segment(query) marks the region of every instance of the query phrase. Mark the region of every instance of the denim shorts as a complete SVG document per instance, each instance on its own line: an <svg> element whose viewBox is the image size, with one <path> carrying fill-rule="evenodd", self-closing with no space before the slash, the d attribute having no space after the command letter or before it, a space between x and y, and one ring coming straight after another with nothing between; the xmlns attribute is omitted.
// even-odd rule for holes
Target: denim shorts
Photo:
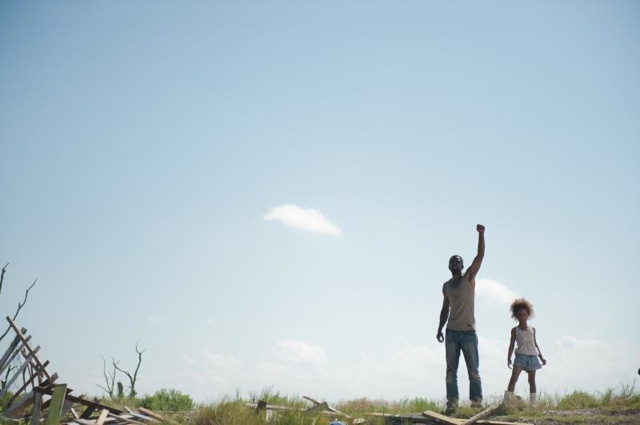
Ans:
<svg viewBox="0 0 640 425"><path fill-rule="evenodd" d="M542 366L539 361L537 355L533 355L517 354L516 352L515 359L513 365L521 368L525 371L534 371L540 369Z"/></svg>

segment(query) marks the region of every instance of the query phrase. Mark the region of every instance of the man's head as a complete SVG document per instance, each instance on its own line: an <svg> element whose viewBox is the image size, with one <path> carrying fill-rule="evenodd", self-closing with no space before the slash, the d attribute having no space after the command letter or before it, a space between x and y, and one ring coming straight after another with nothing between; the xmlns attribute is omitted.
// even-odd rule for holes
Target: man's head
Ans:
<svg viewBox="0 0 640 425"><path fill-rule="evenodd" d="M464 268L463 259L458 255L453 255L449 260L449 270L454 274L461 273L462 269Z"/></svg>

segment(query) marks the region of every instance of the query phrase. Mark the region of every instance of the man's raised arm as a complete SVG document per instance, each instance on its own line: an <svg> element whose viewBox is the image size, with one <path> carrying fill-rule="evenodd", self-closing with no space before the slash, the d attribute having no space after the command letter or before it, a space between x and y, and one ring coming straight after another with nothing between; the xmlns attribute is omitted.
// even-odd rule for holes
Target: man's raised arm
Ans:
<svg viewBox="0 0 640 425"><path fill-rule="evenodd" d="M485 243L484 236L485 226L478 224L476 228L478 232L478 243L477 254L467 272L469 279L473 280L478 272L482 263L485 251Z"/></svg>

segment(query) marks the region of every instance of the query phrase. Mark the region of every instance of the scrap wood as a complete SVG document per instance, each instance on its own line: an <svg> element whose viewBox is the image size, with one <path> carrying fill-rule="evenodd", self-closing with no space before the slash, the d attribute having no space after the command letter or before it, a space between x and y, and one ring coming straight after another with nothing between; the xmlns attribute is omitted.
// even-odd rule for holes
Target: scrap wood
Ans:
<svg viewBox="0 0 640 425"><path fill-rule="evenodd" d="M53 389L47 416L46 418L45 425L57 425L60 420L62 414L65 397L67 392L67 388L66 384L58 385Z"/></svg>
<svg viewBox="0 0 640 425"><path fill-rule="evenodd" d="M134 416L121 414L119 415L115 414L109 411L108 416L122 421L123 421L128 424L139 425L144 424L131 418Z"/></svg>
<svg viewBox="0 0 640 425"><path fill-rule="evenodd" d="M124 406L128 413L134 417L140 419L156 423L160 421L152 417L145 415L144 414L135 412L126 406Z"/></svg>
<svg viewBox="0 0 640 425"><path fill-rule="evenodd" d="M494 411L500 406L498 405L493 405L473 416L464 422L463 423L462 425L471 425L475 423L479 420L490 415Z"/></svg>
<svg viewBox="0 0 640 425"><path fill-rule="evenodd" d="M96 421L96 425L103 425L108 416L109 412L107 409L103 409L100 414L97 420Z"/></svg>
<svg viewBox="0 0 640 425"><path fill-rule="evenodd" d="M108 411L116 415L120 415L124 412L119 409L104 405L96 401L91 401L78 396L74 396L67 393L66 398L67 400L100 410L105 409L110 410ZM51 395L52 391L51 388L45 387L36 387L34 391L44 394Z"/></svg>
<svg viewBox="0 0 640 425"><path fill-rule="evenodd" d="M254 408L259 411L263 410L284 411L295 411L304 412L306 409L286 406L276 405L270 405L262 400L258 403L246 403L245 406L249 407Z"/></svg>
<svg viewBox="0 0 640 425"><path fill-rule="evenodd" d="M16 323L7 315L6 319L14 330L19 338L23 340L24 344L24 348L31 354L34 355L34 359L37 369L45 375L47 379L50 379L51 377L47 372L45 368L38 358L29 344L27 339L25 341L25 336L18 327Z"/></svg>
<svg viewBox="0 0 640 425"><path fill-rule="evenodd" d="M139 411L142 413L154 418L160 421L164 421L165 419L160 415L149 409L143 407L139 407L138 410Z"/></svg>
<svg viewBox="0 0 640 425"><path fill-rule="evenodd" d="M443 423L453 425L462 425L478 423L478 424L497 425L531 425L533 424L521 423L508 422L489 420L479 419L486 416L495 410L499 406L493 406L468 419L456 418L449 417L432 411L426 411L421 414L436 420L440 423ZM482 414L486 412L486 411L490 411L486 415L480 416Z"/></svg>
<svg viewBox="0 0 640 425"><path fill-rule="evenodd" d="M329 411L347 418L350 418L350 416L342 412L341 412L334 408L329 406L326 402L321 403L307 396L302 397L310 401L316 405L313 407L320 407L320 406L324 407L324 409Z"/></svg>
<svg viewBox="0 0 640 425"><path fill-rule="evenodd" d="M365 416L371 416L373 417L384 418L386 422L394 422L394 420L400 420L403 424L408 422L416 424L434 424L434 419L423 416L419 414L396 414L390 413L373 412L369 413L366 413Z"/></svg>

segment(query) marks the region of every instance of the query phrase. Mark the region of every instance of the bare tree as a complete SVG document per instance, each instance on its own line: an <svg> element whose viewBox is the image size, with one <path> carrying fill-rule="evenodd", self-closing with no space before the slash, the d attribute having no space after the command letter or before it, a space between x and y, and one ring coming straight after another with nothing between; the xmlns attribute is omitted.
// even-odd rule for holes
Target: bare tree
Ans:
<svg viewBox="0 0 640 425"><path fill-rule="evenodd" d="M21 309L23 308L27 301L28 297L30 291L36 283L38 279L35 279L33 283L26 289L24 298L22 302L18 302L18 306L12 318L14 321L17 317ZM9 263L7 263L2 269L0 276L0 293L1 293L4 280L4 276ZM0 337L0 341L2 341L12 327L8 326L4 333Z"/></svg>
<svg viewBox="0 0 640 425"><path fill-rule="evenodd" d="M106 360L103 356L103 373L105 380L106 388L100 385L96 385L103 390L108 394L110 398L114 398L114 390L115 380L117 369L117 363L112 356L112 361L113 371L108 374L106 367Z"/></svg>
<svg viewBox="0 0 640 425"><path fill-rule="evenodd" d="M138 355L138 360L137 365L133 374L118 367L116 363L113 364L115 369L125 374L128 378L130 383L129 388L130 390L129 397L135 397L137 393L135 389L135 386L137 379L138 372L142 361L142 355L145 350L140 351L138 347L138 343L137 341L135 350Z"/></svg>

